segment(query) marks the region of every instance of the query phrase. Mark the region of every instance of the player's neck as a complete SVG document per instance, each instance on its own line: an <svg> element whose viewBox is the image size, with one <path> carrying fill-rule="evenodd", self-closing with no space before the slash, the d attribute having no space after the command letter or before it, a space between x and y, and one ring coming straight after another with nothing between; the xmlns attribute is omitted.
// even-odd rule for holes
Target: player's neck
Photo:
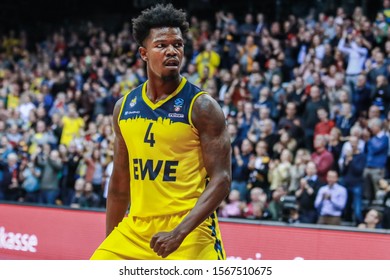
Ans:
<svg viewBox="0 0 390 280"><path fill-rule="evenodd" d="M147 84L146 87L146 94L150 100L154 103L164 99L176 90L180 83L182 78L179 74L178 76L172 79L168 80L157 78L149 79Z"/></svg>

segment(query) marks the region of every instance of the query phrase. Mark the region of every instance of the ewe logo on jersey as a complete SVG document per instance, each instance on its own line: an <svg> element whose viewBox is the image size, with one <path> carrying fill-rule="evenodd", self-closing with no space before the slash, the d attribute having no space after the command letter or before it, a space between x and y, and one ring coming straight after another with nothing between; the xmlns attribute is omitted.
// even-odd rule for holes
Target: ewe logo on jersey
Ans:
<svg viewBox="0 0 390 280"><path fill-rule="evenodd" d="M152 159L148 159L144 163L143 159L139 159L135 158L137 159L133 159L133 163L134 179L137 180L144 180L147 178L152 181L154 181L162 170L163 174L163 181L176 182L176 168L179 162L178 161L164 160L158 160L156 161Z"/></svg>

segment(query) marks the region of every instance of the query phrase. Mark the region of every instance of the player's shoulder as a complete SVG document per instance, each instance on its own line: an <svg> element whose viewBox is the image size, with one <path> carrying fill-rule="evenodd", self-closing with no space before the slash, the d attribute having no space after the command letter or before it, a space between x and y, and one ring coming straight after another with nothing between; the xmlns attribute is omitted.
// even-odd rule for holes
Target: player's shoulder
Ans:
<svg viewBox="0 0 390 280"><path fill-rule="evenodd" d="M120 110L123 104L129 98L127 97L133 96L137 94L141 94L142 92L142 88L145 82L143 83L142 83L133 89L129 92L124 95L118 100L117 100L115 105L115 109Z"/></svg>
<svg viewBox="0 0 390 280"><path fill-rule="evenodd" d="M219 111L221 109L220 106L216 100L206 92L200 91L201 95L200 93L194 103L194 109L198 110L200 112L210 113L212 112L215 110ZM214 110L213 111L209 111L212 110Z"/></svg>
<svg viewBox="0 0 390 280"><path fill-rule="evenodd" d="M225 118L222 110L220 106L216 100L208 94L202 94L197 97L194 103L193 107L192 120L196 128L200 128L210 126L216 126L225 127Z"/></svg>

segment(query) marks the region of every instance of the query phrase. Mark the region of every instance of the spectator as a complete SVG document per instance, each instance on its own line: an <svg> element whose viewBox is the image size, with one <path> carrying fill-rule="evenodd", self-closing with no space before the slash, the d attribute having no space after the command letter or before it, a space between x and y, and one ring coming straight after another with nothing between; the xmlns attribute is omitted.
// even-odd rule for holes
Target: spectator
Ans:
<svg viewBox="0 0 390 280"><path fill-rule="evenodd" d="M366 145L367 157L366 165L364 169L363 175L364 179L364 197L370 201L372 201L375 197L376 193L379 188L379 179L384 178L387 158L387 154L389 149L389 140L382 129L382 121L378 118L374 118L369 120L368 127L372 135Z"/></svg>
<svg viewBox="0 0 390 280"><path fill-rule="evenodd" d="M234 153L234 147L236 146L240 147L242 142L242 139L239 139L238 136L238 130L237 125L233 122L229 122L228 125L227 129L229 134L232 148L232 156Z"/></svg>
<svg viewBox="0 0 390 280"><path fill-rule="evenodd" d="M303 117L304 122L305 138L305 147L312 151L313 149L313 142L315 127L319 120L318 118L317 111L318 108L325 108L327 111L327 103L321 99L320 94L320 90L317 86L313 86L310 90L310 100L306 104Z"/></svg>
<svg viewBox="0 0 390 280"><path fill-rule="evenodd" d="M232 158L232 179L231 190L238 190L240 194L240 200L245 201L247 196L247 182L248 184L250 170L249 170L248 166L250 159L253 155L253 145L248 139L244 139L241 144L241 149L237 146L233 147L233 152L234 154Z"/></svg>
<svg viewBox="0 0 390 280"><path fill-rule="evenodd" d="M350 137L353 136L357 137L358 141L358 147L360 151L365 151L365 147L366 143L365 142L362 138L363 133L363 129L357 124L356 124L351 128L349 137L346 140ZM343 169L342 168L344 159L347 152L348 151L352 149L351 145L349 141L345 141L342 146L341 153L339 157L338 162L339 170Z"/></svg>
<svg viewBox="0 0 390 280"><path fill-rule="evenodd" d="M22 134L20 133L18 125L14 123L15 124L11 124L9 129L7 133L6 132L6 136L10 144L15 148L22 139Z"/></svg>
<svg viewBox="0 0 390 280"><path fill-rule="evenodd" d="M206 43L203 51L201 51L197 57L196 56L195 61L200 79L205 78L210 78L214 76L218 67L220 64L220 56L217 52L213 50L213 47L211 43ZM206 66L209 70L208 75L208 77L204 77L204 69Z"/></svg>
<svg viewBox="0 0 390 280"><path fill-rule="evenodd" d="M255 106L255 107L260 109L265 107L271 112L272 116L272 118L276 118L276 117L278 113L276 109L277 104L275 102L271 95L271 90L269 89L270 88L266 86L262 88L261 89L259 93L259 98L256 103Z"/></svg>
<svg viewBox="0 0 390 280"><path fill-rule="evenodd" d="M286 194L286 192L282 186L280 186L276 188L272 194L272 198L268 205L269 206L265 209L270 212L271 219L275 221L279 221L282 219L283 213L283 204L282 199Z"/></svg>
<svg viewBox="0 0 390 280"><path fill-rule="evenodd" d="M59 92L56 97L53 104L48 111L48 114L51 118L54 114L58 114L62 116L68 113L68 106L66 102L66 96L64 92Z"/></svg>
<svg viewBox="0 0 390 280"><path fill-rule="evenodd" d="M329 120L328 115L328 113L325 108L320 107L320 108L317 109L317 116L319 120L319 122L315 125L314 132L314 138L318 135L323 135L327 137L325 138L329 138L329 133L330 135L331 130L335 125L335 123L331 120Z"/></svg>
<svg viewBox="0 0 390 280"><path fill-rule="evenodd" d="M28 121L29 115L31 111L35 109L35 105L31 102L31 99L29 93L25 93L21 96L19 105L17 109L18 109L21 117L24 123L27 123Z"/></svg>
<svg viewBox="0 0 390 280"><path fill-rule="evenodd" d="M57 200L59 196L60 192L59 184L60 172L62 168L62 163L59 152L57 149L51 150L50 146L46 144L43 146L42 150L38 152L37 159L37 164L40 169L41 167L42 173L41 182L40 203L54 205L58 203Z"/></svg>
<svg viewBox="0 0 390 280"><path fill-rule="evenodd" d="M237 116L238 128L238 137L242 139L248 136L248 131L249 133L252 124L256 122L257 122L258 119L254 110L254 107L252 103L248 101L244 103L244 110L242 114L238 114Z"/></svg>
<svg viewBox="0 0 390 280"><path fill-rule="evenodd" d="M355 108L355 110L354 115L356 119L361 116L366 116L371 102L370 99L371 93L371 89L367 82L367 78L365 74L360 74L357 78L356 84L352 88L352 104Z"/></svg>
<svg viewBox="0 0 390 280"><path fill-rule="evenodd" d="M294 84L294 88L295 90L291 93L287 95L287 101L290 102L294 102L296 105L297 115L298 117L302 117L308 97L309 95L306 93L307 87L305 87L304 81L302 77L301 76L297 76L292 82Z"/></svg>
<svg viewBox="0 0 390 280"><path fill-rule="evenodd" d="M237 107L239 102L241 101L243 102L252 100L252 98L248 89L247 84L247 80L243 79L237 79L239 78L235 79L234 79L229 89L230 90L226 93L231 96L233 104L233 105Z"/></svg>
<svg viewBox="0 0 390 280"><path fill-rule="evenodd" d="M381 117L380 108L376 105L372 105L369 107L368 114L368 119L378 118L381 119Z"/></svg>
<svg viewBox="0 0 390 280"><path fill-rule="evenodd" d="M326 149L326 140L325 136L321 135L318 135L315 139L314 144L315 148L315 152L311 155L312 160L316 165L316 166L320 180L324 182L326 178L328 172L332 167L334 163L334 159L332 154L328 151Z"/></svg>
<svg viewBox="0 0 390 280"><path fill-rule="evenodd" d="M104 207L106 207L106 203L108 192L110 178L113 171L113 162L112 157L111 157L104 171L103 180L104 185L103 194L101 202L101 206Z"/></svg>
<svg viewBox="0 0 390 280"><path fill-rule="evenodd" d="M343 181L348 193L348 198L345 210L345 214L344 216L346 220L352 221L352 212L353 214L353 221L357 224L363 221L362 214L362 204L363 182L363 171L366 164L366 156L363 151L359 150L358 144L359 139L355 136L351 136L349 139L351 146L351 150L348 150L344 160L344 166L342 167Z"/></svg>
<svg viewBox="0 0 390 280"><path fill-rule="evenodd" d="M227 94L227 95L224 96L224 98L223 102L220 102L221 107L226 119L231 118L235 118L237 114L237 108L233 105L232 101L231 96Z"/></svg>
<svg viewBox="0 0 390 280"><path fill-rule="evenodd" d="M248 36L247 36L245 41L245 45L241 47L241 46L238 47L239 53L239 60L240 66L243 72L243 73L247 74L252 72L253 70L253 64L255 60L256 60L259 53L259 47L255 44L254 37L250 35Z"/></svg>
<svg viewBox="0 0 390 280"><path fill-rule="evenodd" d="M75 182L74 186L74 190L72 193L70 200L69 206L72 208L81 208L81 201L84 193L85 185L85 180L82 178L78 178Z"/></svg>
<svg viewBox="0 0 390 280"><path fill-rule="evenodd" d="M302 142L303 134L304 134L302 126L302 122L298 116L297 118L297 107L296 103L292 102L288 102L285 107L285 116L284 116L279 120L278 125L278 130L280 133L282 129L283 130L289 133L293 139L297 142L297 147L302 147L303 141Z"/></svg>
<svg viewBox="0 0 390 280"><path fill-rule="evenodd" d="M319 179L317 174L317 170L314 162L308 162L306 166L305 172L305 176L302 177L299 182L299 189L295 190L295 194L299 208L299 212L300 222L305 223L316 223L318 218L318 214L316 209L314 205L315 199L319 189L323 184Z"/></svg>
<svg viewBox="0 0 390 280"><path fill-rule="evenodd" d="M382 205L383 209L383 213L382 226L384 229L390 229L390 185L387 181L387 185L384 190L385 192L383 199Z"/></svg>
<svg viewBox="0 0 390 280"><path fill-rule="evenodd" d="M262 189L258 187L255 187L251 189L249 202L245 207L243 210L243 215L245 218L252 219L261 219L263 215L264 209L266 205L267 200L267 195Z"/></svg>
<svg viewBox="0 0 390 280"><path fill-rule="evenodd" d="M273 148L275 144L279 141L279 136L278 134L274 132L274 124L272 120L270 119L266 119L263 121L263 125L261 129L261 133L259 136L259 140L264 140L268 145L268 153L271 158L274 158L273 152Z"/></svg>
<svg viewBox="0 0 390 280"><path fill-rule="evenodd" d="M264 129L268 129L264 127L270 124L270 128L272 132L274 129L274 124L270 117L270 112L269 108L265 107L260 107L258 111L259 115L259 119L253 123L248 133L248 139L255 143L255 142L259 141L260 138L263 134ZM275 137L275 134L277 137L277 133L273 133ZM267 124L268 121L271 120L271 122Z"/></svg>
<svg viewBox="0 0 390 280"><path fill-rule="evenodd" d="M0 162L0 172L1 176L0 185L0 200L4 199L10 201L18 201L21 196L21 190L19 184L19 169L18 158L17 154L13 153L8 153L6 163L2 159Z"/></svg>
<svg viewBox="0 0 390 280"><path fill-rule="evenodd" d="M286 92L284 88L282 86L282 82L281 75L276 74L272 76L271 83L271 94L273 98L276 105L276 112L274 112L273 116L275 119L279 119L281 113L285 103L286 99Z"/></svg>
<svg viewBox="0 0 390 280"><path fill-rule="evenodd" d="M381 75L385 77L387 76L387 70L384 59L384 54L380 51L379 51L374 54L375 64L368 68L369 70L367 77L368 75L368 80L371 85L375 84L376 80L377 82L377 77Z"/></svg>
<svg viewBox="0 0 390 280"><path fill-rule="evenodd" d="M287 149L288 150L292 153L290 154L295 154L297 147L297 141L286 131L281 131L279 141L276 142L273 148L273 154L274 158L279 158L283 150Z"/></svg>
<svg viewBox="0 0 390 280"><path fill-rule="evenodd" d="M337 171L329 170L326 179L328 184L320 188L316 196L315 202L315 206L319 213L318 224L337 225L341 225L341 219L342 211L344 210L347 198L347 192L345 188L337 183L338 179Z"/></svg>
<svg viewBox="0 0 390 280"><path fill-rule="evenodd" d="M279 75L277 76L282 77L282 72L280 68L277 63L277 60L273 58L270 58L268 62L267 69L264 74L266 83L269 86L273 85L272 84L272 79L274 75Z"/></svg>
<svg viewBox="0 0 390 280"><path fill-rule="evenodd" d="M325 55L325 48L323 44L322 45L322 40L320 36L318 35L314 35L312 39L312 46L314 49L315 53L315 57L320 60L322 61Z"/></svg>
<svg viewBox="0 0 390 280"><path fill-rule="evenodd" d="M228 71L221 72L220 74L222 82L222 83L219 89L218 96L218 98L220 102L224 101L226 96L229 95L226 93L228 93L231 86L232 80L232 76L230 72ZM229 96L231 97L230 94Z"/></svg>
<svg viewBox="0 0 390 280"><path fill-rule="evenodd" d="M356 80L358 76L362 71L364 66L365 60L368 53L367 49L363 46L362 41L361 35L356 32L352 31L349 34L347 30L344 30L343 35L341 39L338 44L338 48L341 52L347 56L348 62L346 73L347 79L346 81L347 85L351 85L352 87L356 84Z"/></svg>
<svg viewBox="0 0 390 280"><path fill-rule="evenodd" d="M184 74L183 72L183 76L185 76L189 82L194 83L196 83L198 81L199 77L199 75L197 71L196 65L192 63L189 63L187 67L187 70Z"/></svg>
<svg viewBox="0 0 390 280"><path fill-rule="evenodd" d="M250 93L252 100L250 100L254 103L255 103L259 100L260 94L260 90L264 87L266 86L264 82L263 76L256 70L252 70L252 72L249 77L248 89ZM254 63L254 66L255 64L257 68L259 68L258 63Z"/></svg>
<svg viewBox="0 0 390 280"><path fill-rule="evenodd" d="M256 17L257 22L255 30L255 33L256 35L260 35L265 27L266 29L267 27L267 25L265 21L264 14L260 13L258 13Z"/></svg>
<svg viewBox="0 0 390 280"><path fill-rule="evenodd" d="M84 120L80 117L79 116L77 111L74 105L73 105L69 107L69 111L67 115L63 116L62 121L62 130L61 139L60 143L69 146L70 142L76 137L80 137L80 131L84 126Z"/></svg>
<svg viewBox="0 0 390 280"><path fill-rule="evenodd" d="M22 184L21 185L24 192L22 199L25 202L34 203L38 203L39 201L40 180L41 172L40 168L37 167L34 161L29 161L28 157L23 157L22 161L20 165L19 180Z"/></svg>
<svg viewBox="0 0 390 280"><path fill-rule="evenodd" d="M242 217L243 204L241 200L240 199L240 193L238 190L232 189L229 195L227 204L226 201L222 203L219 209L219 216L224 217Z"/></svg>
<svg viewBox="0 0 390 280"><path fill-rule="evenodd" d="M358 228L363 229L375 229L380 228L382 215L378 210L374 209L370 209L366 214L364 220L364 222L359 224L358 227Z"/></svg>
<svg viewBox="0 0 390 280"><path fill-rule="evenodd" d="M4 134L0 139L0 158L2 161L6 161L9 154L14 153L14 148L8 140L8 139Z"/></svg>
<svg viewBox="0 0 390 280"><path fill-rule="evenodd" d="M343 144L343 140L341 136L341 132L337 127L333 127L330 132L328 142L326 148L332 155L334 159L338 159L340 156L342 150ZM332 169L336 170L339 174L339 167L336 160L334 160L332 166Z"/></svg>
<svg viewBox="0 0 390 280"><path fill-rule="evenodd" d="M84 187L84 191L82 196L81 196L79 200L80 206L82 208L96 208L100 206L100 196L96 193L94 192L94 188L92 184L92 183L86 181Z"/></svg>
<svg viewBox="0 0 390 280"><path fill-rule="evenodd" d="M60 144L61 135L62 135L61 116L58 114L53 114L50 121L50 126L48 129L52 134L56 141L54 144L57 146Z"/></svg>
<svg viewBox="0 0 390 280"><path fill-rule="evenodd" d="M249 189L260 188L270 197L268 176L270 159L267 152L268 146L265 141L260 141L256 143L255 150L255 155L250 158L248 165L248 169L250 170L248 186Z"/></svg>
<svg viewBox="0 0 390 280"><path fill-rule="evenodd" d="M355 123L356 120L352 111L352 107L350 103L343 103L341 106L341 110L340 114L336 116L336 127L339 128L343 137L347 137L352 127Z"/></svg>
<svg viewBox="0 0 390 280"><path fill-rule="evenodd" d="M290 174L291 178L290 181L290 185L288 189L288 193L291 194L295 192L298 188L299 186L299 182L300 178L304 176L306 167L311 158L310 152L306 149L302 148L299 148L295 154L294 160L293 164L290 169Z"/></svg>
<svg viewBox="0 0 390 280"><path fill-rule="evenodd" d="M336 120L342 115L343 105L347 104L350 105L352 104L350 102L349 91L345 90L340 90L335 94L337 94L337 98L335 98L332 104L331 114L330 118ZM351 107L351 112L354 112L356 108L352 107Z"/></svg>
<svg viewBox="0 0 390 280"><path fill-rule="evenodd" d="M43 146L47 144L48 144L52 146L56 146L57 142L56 138L51 131L51 130L47 131L45 122L41 120L38 120L36 124L36 128L35 131L37 132L30 136L29 143L29 153L33 155L36 151L38 146Z"/></svg>
<svg viewBox="0 0 390 280"><path fill-rule="evenodd" d="M269 168L270 170L268 174L268 178L271 184L270 187L271 192L275 191L278 187L282 187L286 192L289 186L291 177L290 171L292 164L292 153L288 149L284 149L281 153L279 158L275 159L269 163Z"/></svg>
<svg viewBox="0 0 390 280"><path fill-rule="evenodd" d="M375 105L379 108L380 112L380 116L382 119L386 116L388 111L389 111L390 97L390 88L388 84L387 79L384 75L378 75L376 78L376 82L373 88L373 90L371 96L371 105Z"/></svg>
<svg viewBox="0 0 390 280"><path fill-rule="evenodd" d="M98 149L93 149L90 153L89 151L84 154L84 160L86 164L86 170L85 179L87 183L91 183L93 187L93 192L100 196L102 196L103 190L103 179L104 167L101 160L101 151Z"/></svg>
<svg viewBox="0 0 390 280"><path fill-rule="evenodd" d="M77 148L74 142L71 142L68 148L66 156L62 158L62 161L64 169L63 177L62 194L63 192L62 200L64 205L70 205L73 197L74 197L75 185L77 179L77 171L79 164L81 160L81 156L77 150Z"/></svg>
<svg viewBox="0 0 390 280"><path fill-rule="evenodd" d="M254 35L256 28L256 27L253 22L253 18L252 14L248 13L245 15L244 22L245 23L240 24L238 29L238 33L241 39L240 38L241 43L244 43L245 41L245 37L246 39L250 36Z"/></svg>

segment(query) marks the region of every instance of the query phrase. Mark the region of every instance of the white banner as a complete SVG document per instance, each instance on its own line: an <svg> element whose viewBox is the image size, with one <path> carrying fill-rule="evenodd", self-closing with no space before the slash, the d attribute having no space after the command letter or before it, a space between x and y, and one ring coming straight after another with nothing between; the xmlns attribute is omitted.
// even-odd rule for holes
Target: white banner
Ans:
<svg viewBox="0 0 390 280"><path fill-rule="evenodd" d="M219 279L241 279L245 280L256 279L271 279L276 280L297 279L301 280L326 279L386 279L390 265L390 261L316 261L304 260L282 261L240 261L236 260L220 261L39 261L7 261L0 261L0 271L1 279L57 280L90 279L96 280L153 279L163 280L188 279L206 280Z"/></svg>

